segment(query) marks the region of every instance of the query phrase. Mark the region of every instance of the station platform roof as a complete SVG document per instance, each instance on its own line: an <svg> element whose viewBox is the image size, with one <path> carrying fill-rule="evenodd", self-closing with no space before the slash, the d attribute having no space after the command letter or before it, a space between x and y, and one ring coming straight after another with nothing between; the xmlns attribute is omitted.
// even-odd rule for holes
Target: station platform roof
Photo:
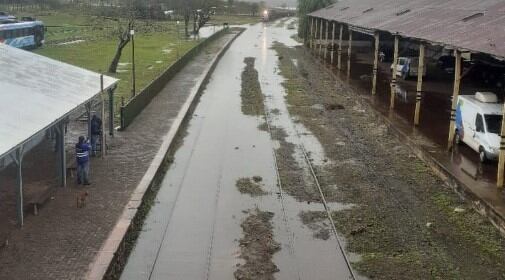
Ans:
<svg viewBox="0 0 505 280"><path fill-rule="evenodd" d="M31 52L0 44L0 159L8 155L16 149L40 133L67 117L73 110L86 103L101 92L100 74L38 55ZM103 88L106 90L116 84L118 80L111 77L103 76Z"/></svg>
<svg viewBox="0 0 505 280"><path fill-rule="evenodd" d="M505 59L505 0L450 0L446 1L434 0L341 0L334 4L309 14L309 16L348 24L352 27L368 31L383 31L428 42L435 45L442 45L449 48L458 48L477 53L485 53L501 60Z"/></svg>

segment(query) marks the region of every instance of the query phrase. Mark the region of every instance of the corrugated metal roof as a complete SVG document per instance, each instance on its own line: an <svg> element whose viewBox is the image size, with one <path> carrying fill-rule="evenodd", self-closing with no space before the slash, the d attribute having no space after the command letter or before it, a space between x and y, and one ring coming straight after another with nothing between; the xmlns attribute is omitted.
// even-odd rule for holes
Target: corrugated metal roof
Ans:
<svg viewBox="0 0 505 280"><path fill-rule="evenodd" d="M0 44L0 159L11 151L57 121L65 117L76 108L100 93L100 74L96 73L74 66L60 62L26 51ZM119 80L104 75L104 88L109 88Z"/></svg>
<svg viewBox="0 0 505 280"><path fill-rule="evenodd" d="M505 58L505 0L451 0L447 1L435 0L342 0L332 5L309 14L311 16L344 23L354 26L375 30L385 31L405 37L409 37L449 46L461 48L471 51L486 53L501 58Z"/></svg>

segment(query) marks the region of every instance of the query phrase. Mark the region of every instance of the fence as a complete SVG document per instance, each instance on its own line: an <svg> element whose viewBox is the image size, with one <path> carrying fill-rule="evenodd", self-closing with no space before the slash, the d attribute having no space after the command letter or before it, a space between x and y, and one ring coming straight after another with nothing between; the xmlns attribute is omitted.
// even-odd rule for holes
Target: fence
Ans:
<svg viewBox="0 0 505 280"><path fill-rule="evenodd" d="M120 108L120 122L121 130L125 129L132 123L135 118L165 86L179 71L191 61L191 59L201 52L203 48L227 31L227 28L223 28L198 44L187 52L169 67L161 74L134 97L128 101L129 102Z"/></svg>

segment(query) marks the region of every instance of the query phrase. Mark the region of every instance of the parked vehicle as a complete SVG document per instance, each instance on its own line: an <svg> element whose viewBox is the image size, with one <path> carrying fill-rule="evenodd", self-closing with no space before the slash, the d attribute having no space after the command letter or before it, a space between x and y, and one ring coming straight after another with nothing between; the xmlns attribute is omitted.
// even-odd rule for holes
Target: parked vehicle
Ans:
<svg viewBox="0 0 505 280"><path fill-rule="evenodd" d="M485 162L489 160L494 160L498 157L500 145L500 133L502 120L503 104L498 103L497 96L491 92L476 92L475 95L462 95L458 97L456 113L456 119L455 144L465 143L474 150L479 153L480 162Z"/></svg>
<svg viewBox="0 0 505 280"><path fill-rule="evenodd" d="M417 77L418 73L419 58L415 57L399 57L397 62L396 71L396 75L403 78L405 80L409 79L411 77ZM424 67L423 76L426 76L426 67ZM391 71L393 71L393 63L391 66Z"/></svg>
<svg viewBox="0 0 505 280"><path fill-rule="evenodd" d="M16 20L16 17L8 14L7 12L0 11L0 21L7 20L11 21Z"/></svg>
<svg viewBox="0 0 505 280"><path fill-rule="evenodd" d="M44 40L44 24L40 21L34 21L18 22L16 21L11 23L0 23L0 42L14 47L21 48L32 48L39 47L43 44Z"/></svg>

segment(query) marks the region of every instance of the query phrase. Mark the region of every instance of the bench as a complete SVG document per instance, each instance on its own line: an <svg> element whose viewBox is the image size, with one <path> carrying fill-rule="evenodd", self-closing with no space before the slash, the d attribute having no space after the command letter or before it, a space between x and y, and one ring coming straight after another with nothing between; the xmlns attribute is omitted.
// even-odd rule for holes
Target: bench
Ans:
<svg viewBox="0 0 505 280"><path fill-rule="evenodd" d="M53 197L54 194L56 190L54 187L48 187L47 189L41 192L29 200L27 205L28 209L33 209L33 214L37 217L40 207Z"/></svg>

